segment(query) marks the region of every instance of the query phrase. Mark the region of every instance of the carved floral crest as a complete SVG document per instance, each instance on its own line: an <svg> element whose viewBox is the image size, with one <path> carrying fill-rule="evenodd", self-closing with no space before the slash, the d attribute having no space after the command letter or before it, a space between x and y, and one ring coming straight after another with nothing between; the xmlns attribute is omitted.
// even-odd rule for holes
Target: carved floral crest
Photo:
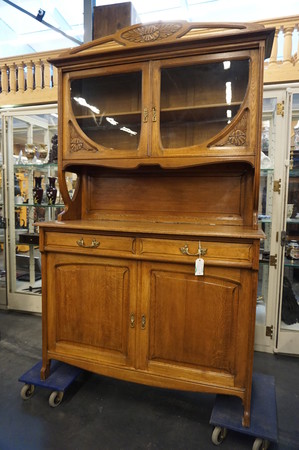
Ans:
<svg viewBox="0 0 299 450"><path fill-rule="evenodd" d="M150 42L158 40L162 40L174 34L182 28L182 24L178 23L156 23L158 24L153 24L141 26L135 28L131 30L125 31L121 36L122 38L131 42L139 43Z"/></svg>
<svg viewBox="0 0 299 450"><path fill-rule="evenodd" d="M88 146L84 140L80 137L72 122L70 121L69 120L70 140L70 152L72 153L82 151L94 152L98 152L99 151L95 148Z"/></svg>
<svg viewBox="0 0 299 450"><path fill-rule="evenodd" d="M216 144L214 145L219 146L224 146L228 145L232 146L242 146L247 145L247 133L248 115L248 111L246 110L243 115L242 117L235 126L230 132L229 135Z"/></svg>

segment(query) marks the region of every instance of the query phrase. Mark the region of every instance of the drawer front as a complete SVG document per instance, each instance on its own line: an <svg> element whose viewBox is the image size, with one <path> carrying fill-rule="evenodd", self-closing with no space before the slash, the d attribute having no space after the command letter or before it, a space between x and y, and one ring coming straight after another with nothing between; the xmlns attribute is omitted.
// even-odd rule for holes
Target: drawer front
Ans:
<svg viewBox="0 0 299 450"><path fill-rule="evenodd" d="M135 239L128 237L109 236L89 233L71 233L47 232L45 236L45 246L47 250L63 251L80 252L85 253L87 252L91 254L101 254L106 251L121 254L135 254Z"/></svg>
<svg viewBox="0 0 299 450"><path fill-rule="evenodd" d="M171 258L176 261L189 261L191 264L198 257L199 243L202 251L202 256L206 262L225 262L252 264L253 246L251 243L241 243L219 242L207 241L203 240L199 241L191 240L173 240L151 239L142 239L140 246L140 254L147 257L162 257L169 260Z"/></svg>

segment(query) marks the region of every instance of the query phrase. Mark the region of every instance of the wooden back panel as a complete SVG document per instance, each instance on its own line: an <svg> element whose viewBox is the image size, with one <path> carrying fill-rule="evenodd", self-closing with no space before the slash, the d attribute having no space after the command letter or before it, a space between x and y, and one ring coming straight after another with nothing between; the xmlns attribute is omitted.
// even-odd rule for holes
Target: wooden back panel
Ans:
<svg viewBox="0 0 299 450"><path fill-rule="evenodd" d="M157 166L143 167L133 170L126 170L102 169L98 171L89 168L83 184L84 207L82 211L82 219L99 219L128 220L209 224L230 224L244 226L252 226L253 205L252 207L253 169L248 165L240 163L234 165L224 164L213 165L209 167L199 167L177 170L163 169Z"/></svg>

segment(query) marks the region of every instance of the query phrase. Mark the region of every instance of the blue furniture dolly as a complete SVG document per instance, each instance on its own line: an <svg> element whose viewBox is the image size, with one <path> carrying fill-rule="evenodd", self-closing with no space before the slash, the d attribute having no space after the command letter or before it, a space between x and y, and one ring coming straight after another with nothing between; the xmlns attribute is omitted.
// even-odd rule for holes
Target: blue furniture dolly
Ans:
<svg viewBox="0 0 299 450"><path fill-rule="evenodd" d="M270 441L274 442L278 442L277 421L276 396L275 391L275 382L274 377L266 375L254 373L252 383L251 417L250 428L242 427L243 408L239 398L223 395L217 395L215 403L209 423L215 426L212 435L212 442L216 445L220 445L226 437L228 429L256 437L251 450L265 450L270 446Z"/></svg>
<svg viewBox="0 0 299 450"><path fill-rule="evenodd" d="M82 369L54 360L51 361L51 372L49 376L46 380L41 380L40 376L40 372L42 365L42 361L40 361L29 370L22 375L19 379L19 381L25 383L20 392L21 396L25 401L31 398L35 390L35 386L37 386L48 389L52 391L49 398L49 405L52 407L57 407L62 401L65 391L79 375L82 371Z"/></svg>

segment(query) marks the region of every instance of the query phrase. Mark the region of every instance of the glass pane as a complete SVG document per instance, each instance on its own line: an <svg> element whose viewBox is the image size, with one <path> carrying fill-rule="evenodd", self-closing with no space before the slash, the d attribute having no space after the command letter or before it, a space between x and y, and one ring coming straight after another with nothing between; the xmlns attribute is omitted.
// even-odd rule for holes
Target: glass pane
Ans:
<svg viewBox="0 0 299 450"><path fill-rule="evenodd" d="M10 217L9 224L10 248L10 292L41 294L41 257L38 246L39 242L38 227L35 222L56 219L59 212L63 210L63 206L59 191L57 176L57 114L29 114L12 118L12 136L8 136L9 148L8 146L9 157L13 165L12 181L9 190Z"/></svg>
<svg viewBox="0 0 299 450"><path fill-rule="evenodd" d="M92 140L96 143L112 150L115 149L136 150L139 144L141 124L141 91L142 75L140 71L135 73L118 74L80 79L71 80L71 102L74 115L82 131Z"/></svg>
<svg viewBox="0 0 299 450"><path fill-rule="evenodd" d="M293 99L293 104L291 130L291 142L289 172L288 195L286 209L286 243L284 263L283 295L282 299L281 328L292 329L299 330L299 94L294 94Z"/></svg>
<svg viewBox="0 0 299 450"><path fill-rule="evenodd" d="M0 155L0 305L4 305L6 302L6 275L5 254L5 220L4 207L3 174L3 159L2 146L1 144ZM2 123L1 125L1 131L2 129Z"/></svg>
<svg viewBox="0 0 299 450"><path fill-rule="evenodd" d="M259 203L259 223L267 238L261 241L260 248L260 260L256 319L257 325L266 325L266 317L268 301L269 269L270 249L272 225L273 190L275 145L275 126L276 98L263 99L262 141L261 168Z"/></svg>
<svg viewBox="0 0 299 450"><path fill-rule="evenodd" d="M161 68L160 130L163 148L176 148L197 145L213 137L231 122L238 111L244 99L248 85L249 71L249 59L244 60L227 61L207 64L198 64L181 67Z"/></svg>

